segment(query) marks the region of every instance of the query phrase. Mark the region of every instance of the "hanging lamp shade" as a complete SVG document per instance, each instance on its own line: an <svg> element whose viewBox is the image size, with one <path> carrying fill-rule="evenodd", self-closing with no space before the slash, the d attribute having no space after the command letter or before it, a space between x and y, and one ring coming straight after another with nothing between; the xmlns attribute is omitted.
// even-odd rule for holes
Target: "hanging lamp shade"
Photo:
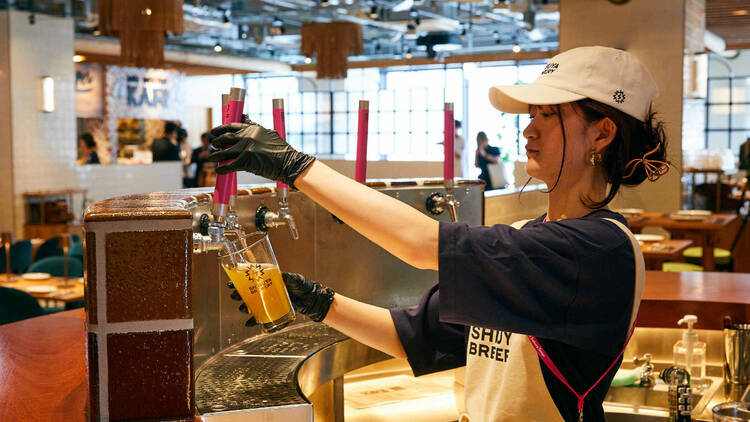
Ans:
<svg viewBox="0 0 750 422"><path fill-rule="evenodd" d="M164 68L164 54L165 32L169 31L175 34L181 34L183 30L183 0L99 0L99 29L105 35L119 36L120 40L121 52L121 64L129 66Z"/></svg>
<svg viewBox="0 0 750 422"><path fill-rule="evenodd" d="M317 77L337 79L345 78L347 74L348 55L362 54L363 50L362 31L361 26L355 23L336 21L332 22L320 22L304 24L301 30L302 41L301 46L301 54L309 57L317 56L316 69Z"/></svg>

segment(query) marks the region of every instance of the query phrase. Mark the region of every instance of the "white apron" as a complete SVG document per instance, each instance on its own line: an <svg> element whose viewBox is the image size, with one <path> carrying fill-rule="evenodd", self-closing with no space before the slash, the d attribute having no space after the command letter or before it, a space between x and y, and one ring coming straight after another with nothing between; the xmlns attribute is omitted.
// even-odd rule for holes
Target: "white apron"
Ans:
<svg viewBox="0 0 750 422"><path fill-rule="evenodd" d="M459 422L564 421L550 395L543 377L538 356L526 335L512 333L471 326L469 330L466 365L465 400L465 412L459 418ZM613 219L604 218L620 228L629 238L634 252L636 276L633 306L629 328L633 325L638 311L645 280L645 266L640 245L625 225ZM519 229L529 220L515 222L512 227Z"/></svg>

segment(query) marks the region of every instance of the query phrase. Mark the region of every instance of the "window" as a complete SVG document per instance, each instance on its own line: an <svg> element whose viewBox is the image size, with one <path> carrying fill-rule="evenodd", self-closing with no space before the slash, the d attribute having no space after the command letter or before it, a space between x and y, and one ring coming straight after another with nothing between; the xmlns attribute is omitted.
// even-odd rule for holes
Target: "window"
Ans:
<svg viewBox="0 0 750 422"><path fill-rule="evenodd" d="M523 63L509 62L482 64L460 64L389 68L350 69L344 81L319 81L300 75L271 76L261 75L245 75L245 84L248 88L247 109L252 119L268 127L272 126L272 98L285 98L287 140L294 147L311 154L354 159L356 152L359 100L369 100L368 145L368 160L443 160L444 102L454 103L454 118L463 122L462 135L466 141L464 164L469 168L473 168L476 135L480 130L486 132L492 144L500 147L513 159L524 156L521 152L525 144L520 133L528 122L528 117L500 113L492 107L488 100L488 89L494 85L532 82L544 67L543 60Z"/></svg>

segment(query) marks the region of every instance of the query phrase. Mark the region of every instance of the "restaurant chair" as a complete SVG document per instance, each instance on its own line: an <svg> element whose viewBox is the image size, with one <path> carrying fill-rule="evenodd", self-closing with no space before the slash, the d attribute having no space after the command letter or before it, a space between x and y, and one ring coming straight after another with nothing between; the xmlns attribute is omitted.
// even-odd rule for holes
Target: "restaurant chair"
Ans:
<svg viewBox="0 0 750 422"><path fill-rule="evenodd" d="M52 257L48 257L34 262L29 269L29 272L41 272L48 273L53 276L60 277L64 277L64 263L65 257L59 256L54 256ZM78 258L72 257L68 257L68 277L83 277L83 264Z"/></svg>
<svg viewBox="0 0 750 422"><path fill-rule="evenodd" d="M71 245L68 251L69 255L69 256L78 258L79 259L83 262L83 243L79 241L72 241Z"/></svg>
<svg viewBox="0 0 750 422"><path fill-rule="evenodd" d="M46 315L47 313L39 304L37 300L29 294L23 291L11 288L0 287L0 325L6 324L38 316Z"/></svg>
<svg viewBox="0 0 750 422"><path fill-rule="evenodd" d="M31 263L32 251L32 245L30 240L22 240L11 244L10 251L10 258L11 270L13 273L20 274L25 273Z"/></svg>
<svg viewBox="0 0 750 422"><path fill-rule="evenodd" d="M743 233L750 215L750 210L742 216L742 221L729 250L721 248L714 248L714 257L717 270L726 271L733 271L733 260L734 250L738 243ZM703 249L701 246L694 246L686 249L683 253L686 262L698 265L702 263ZM737 210L737 214L741 216L742 203Z"/></svg>
<svg viewBox="0 0 750 422"><path fill-rule="evenodd" d="M60 237L56 237L45 240L39 247L36 252L34 258L34 262L48 257L55 256L63 256L63 249L59 247L60 241Z"/></svg>
<svg viewBox="0 0 750 422"><path fill-rule="evenodd" d="M684 262L664 262L662 265L662 272L703 272L703 268L702 266Z"/></svg>

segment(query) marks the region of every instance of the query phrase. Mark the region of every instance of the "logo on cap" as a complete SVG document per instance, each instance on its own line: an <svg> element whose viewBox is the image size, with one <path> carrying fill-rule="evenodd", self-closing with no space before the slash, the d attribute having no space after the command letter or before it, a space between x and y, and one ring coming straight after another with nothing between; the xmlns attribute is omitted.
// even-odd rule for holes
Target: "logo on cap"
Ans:
<svg viewBox="0 0 750 422"><path fill-rule="evenodd" d="M613 98L616 103L620 104L624 103L625 99L625 95L623 91L621 90L616 90L613 95Z"/></svg>
<svg viewBox="0 0 750 422"><path fill-rule="evenodd" d="M542 75L548 74L553 72L558 69L559 64L557 63L548 63L542 73Z"/></svg>

